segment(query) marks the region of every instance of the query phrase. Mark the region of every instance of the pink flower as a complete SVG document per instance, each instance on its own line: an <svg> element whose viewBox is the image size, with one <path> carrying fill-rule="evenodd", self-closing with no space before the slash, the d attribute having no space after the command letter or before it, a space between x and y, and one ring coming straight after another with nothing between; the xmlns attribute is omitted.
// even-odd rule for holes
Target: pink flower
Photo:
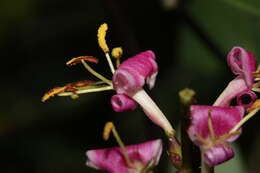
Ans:
<svg viewBox="0 0 260 173"><path fill-rule="evenodd" d="M233 47L231 51L228 53L227 60L229 66L234 74L239 75L235 79L230 82L226 88L221 94L218 98L213 105L216 106L229 106L232 99L238 96L238 95L242 96L242 93L247 93L247 94L250 98L251 99L250 104L243 104L242 100L240 99L243 97L239 97L237 100L238 105L249 107L250 107L253 102L254 102L256 98L256 94L251 91L254 81L253 72L257 71L256 70L256 60L254 55L246 50L240 47Z"/></svg>
<svg viewBox="0 0 260 173"><path fill-rule="evenodd" d="M86 165L93 168L100 170L104 170L109 172L112 173L141 173L144 169L148 169L158 164L162 151L162 141L159 139L155 140L154 140L139 144L126 146L125 149L132 165L129 165L125 159L121 151L121 148L117 147L104 149L90 150L86 152L87 158L87 160Z"/></svg>
<svg viewBox="0 0 260 173"><path fill-rule="evenodd" d="M145 82L148 85L150 89L154 87L155 82L158 69L157 64L155 61L155 55L152 51L148 50L149 51L142 52L128 59L121 64L115 72L113 76L113 84L116 91L120 94L124 94L134 92L140 89L144 86Z"/></svg>
<svg viewBox="0 0 260 173"><path fill-rule="evenodd" d="M206 163L210 166L214 166L221 163L226 161L233 157L234 155L233 151L229 143L235 140L240 135L237 133L233 134L229 134L230 130L238 124L243 117L244 113L244 109L242 106L228 107L208 106L192 105L190 109L191 111L191 124L188 129L188 133L190 138L196 145L200 147L203 153Z"/></svg>
<svg viewBox="0 0 260 173"><path fill-rule="evenodd" d="M146 83L150 89L154 87L155 82L158 71L158 67L155 58L155 54L151 50L147 50L149 51L142 52L134 56L129 58L120 65L115 72L113 76L113 86L118 94L123 94L128 96L140 105L147 116L151 120L157 125L163 128L168 136L173 136L175 132L171 125L163 113L149 96L142 88ZM112 104L117 102L118 97L116 97L111 99L111 102L115 111L119 111L132 109L135 105L126 100L126 96L124 99L124 106L128 108L128 109L119 108L117 103L116 107ZM129 103L128 107L125 105Z"/></svg>

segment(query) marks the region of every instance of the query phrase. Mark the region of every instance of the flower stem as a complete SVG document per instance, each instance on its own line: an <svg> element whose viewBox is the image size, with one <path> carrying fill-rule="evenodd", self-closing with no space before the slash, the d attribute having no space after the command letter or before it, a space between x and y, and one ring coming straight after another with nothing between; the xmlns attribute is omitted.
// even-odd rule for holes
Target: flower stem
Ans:
<svg viewBox="0 0 260 173"><path fill-rule="evenodd" d="M110 57L109 53L105 53L106 58L108 62L110 69L112 73L112 75L115 71L114 66Z"/></svg>
<svg viewBox="0 0 260 173"><path fill-rule="evenodd" d="M201 173L214 173L214 167L210 167L210 166L206 164L203 152L201 149Z"/></svg>
<svg viewBox="0 0 260 173"><path fill-rule="evenodd" d="M195 104L196 104L196 97L195 99L196 92L191 89L187 89L187 88L180 91L179 94L181 105L180 109L181 133L182 161L181 173L192 173L197 172L197 170L200 164L200 158L199 160L200 154L199 150L190 139L187 133L187 128L189 127L190 123L190 105Z"/></svg>
<svg viewBox="0 0 260 173"><path fill-rule="evenodd" d="M111 86L112 85L111 81L106 78L100 74L98 73L94 70L83 60L81 60L82 63L85 68L92 74L98 78L106 83Z"/></svg>

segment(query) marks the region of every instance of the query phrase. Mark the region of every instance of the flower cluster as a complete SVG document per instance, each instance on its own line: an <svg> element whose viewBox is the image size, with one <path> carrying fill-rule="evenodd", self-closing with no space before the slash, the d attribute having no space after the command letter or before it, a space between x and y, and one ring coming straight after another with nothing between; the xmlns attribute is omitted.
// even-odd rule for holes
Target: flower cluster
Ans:
<svg viewBox="0 0 260 173"><path fill-rule="evenodd" d="M260 92L260 81L260 69L257 69L256 62L254 55L243 48L239 47L235 47L228 53L227 60L228 64L234 74L237 75L227 86L217 99L212 106L206 105L194 105L191 101L195 95L195 91L189 90L190 98L188 99L183 96L184 104L188 105L188 126L185 133L196 146L198 146L201 152L202 165L202 172L206 172L204 166L213 167L230 159L234 156L234 152L230 143L239 137L242 131L241 127L245 122L259 111L260 107L260 102L254 92ZM171 124L163 113L143 88L146 84L150 90L154 87L158 70L155 53L149 50L139 53L129 58L121 63L120 60L123 54L122 47L117 47L111 50L111 54L114 59L116 66L110 56L110 50L106 42L107 24L102 24L98 30L98 44L104 53L112 74L111 80L96 72L88 63L98 63L98 59L92 56L82 56L71 59L66 63L69 67L77 64L81 64L92 74L100 80L96 81L82 81L71 83L61 87L57 87L49 91L42 97L42 101L45 101L51 97L56 95L61 96L69 96L73 98L78 98L80 94L110 90L117 92L111 98L111 103L113 110L117 112L132 111L139 105L150 120L163 129L169 141L168 152L174 165L180 170L177 172L189 172L191 168L187 167L187 156L181 154L184 148L175 136L175 131ZM101 170L105 170L112 173L146 173L150 172L152 168L158 164L162 151L162 140L158 139L134 145L125 146L118 134L113 123L109 122L105 127L103 136L104 140L108 139L111 131L118 142L119 147L91 150L87 151L87 166ZM236 105L231 105L233 99L236 99ZM181 138L183 144L186 140ZM195 168L199 169L200 165ZM247 97L247 102L244 101Z"/></svg>
<svg viewBox="0 0 260 173"><path fill-rule="evenodd" d="M204 156L205 162L210 166L214 166L228 160L234 156L233 149L229 143L238 138L241 132L241 127L244 122L258 111L258 106L252 107L253 103L256 103L257 95L251 90L258 89L254 87L255 80L254 73L258 73L256 70L256 61L254 55L241 47L235 47L228 53L227 60L228 64L232 71L237 77L231 81L220 95L212 106L196 105L192 105L190 109L191 113L191 124L188 130L189 138L198 146L199 146ZM236 99L236 106L230 106L232 99ZM250 113L243 119L243 116L246 112ZM244 98L248 97L247 103L244 103Z"/></svg>

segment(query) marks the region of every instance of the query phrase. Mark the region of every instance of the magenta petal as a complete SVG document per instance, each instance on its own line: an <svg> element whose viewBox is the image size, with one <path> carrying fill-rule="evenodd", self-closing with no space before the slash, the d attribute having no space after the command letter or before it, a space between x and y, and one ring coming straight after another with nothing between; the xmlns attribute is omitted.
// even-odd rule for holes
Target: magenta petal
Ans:
<svg viewBox="0 0 260 173"><path fill-rule="evenodd" d="M241 77L236 77L238 78L233 79L228 85L223 92L222 92L213 105L214 106L229 106L232 99L234 98L240 93L244 91L248 90L248 88L245 82Z"/></svg>
<svg viewBox="0 0 260 173"><path fill-rule="evenodd" d="M151 89L154 85L158 69L157 64L155 61L155 56L153 52L149 50L144 52L143 52L131 57L122 63L115 72L113 76L113 83L114 87L117 92L117 93L122 94L128 92L132 92L137 90L141 88L146 83L148 84Z"/></svg>
<svg viewBox="0 0 260 173"><path fill-rule="evenodd" d="M158 164L162 151L162 141L159 139L151 141L149 141L144 143L133 145L126 146L126 150L131 161L136 167L135 168L131 168L127 165L125 160L119 147L110 148L104 149L90 150L86 152L87 158L88 158L87 163L86 161L87 166L97 169L101 170L105 170L111 173L128 173L130 169L134 173L140 172L140 170L144 168L146 165L152 161L154 167Z"/></svg>
<svg viewBox="0 0 260 173"><path fill-rule="evenodd" d="M240 47L233 47L231 51L229 53L227 59L229 65L233 73L237 74L243 78L244 78L248 87L251 88L253 84L254 80L253 75L252 73L256 71L256 60L253 54L244 49Z"/></svg>
<svg viewBox="0 0 260 173"><path fill-rule="evenodd" d="M192 105L190 109L191 111L191 124L188 130L188 133L192 141L196 143L198 146L202 145L197 139L195 135L200 136L205 139L209 139L209 130L208 126L209 110L211 110L211 115L213 128L215 133L216 137L219 137L228 133L243 117L244 113L244 109L242 106L228 107L207 106L197 105ZM239 135L234 135L226 140L230 142L236 139Z"/></svg>
<svg viewBox="0 0 260 173"><path fill-rule="evenodd" d="M244 108L248 108L252 106L252 105L255 101L257 99L257 95L253 92L251 90L248 90L244 91L238 94L237 97L237 103L239 106L243 106ZM244 97L248 97L249 101L248 102L250 103L243 103L243 98L246 98Z"/></svg>
<svg viewBox="0 0 260 173"><path fill-rule="evenodd" d="M137 105L135 101L126 95L122 94L115 94L117 95L113 95L111 99L112 109L113 107L114 111L118 112L131 111L135 109L136 109Z"/></svg>
<svg viewBox="0 0 260 173"><path fill-rule="evenodd" d="M232 158L233 158L234 154L233 150L230 145L226 144L223 144L219 145L213 146L208 149L204 152L204 155L205 161L210 167L215 166L228 160Z"/></svg>

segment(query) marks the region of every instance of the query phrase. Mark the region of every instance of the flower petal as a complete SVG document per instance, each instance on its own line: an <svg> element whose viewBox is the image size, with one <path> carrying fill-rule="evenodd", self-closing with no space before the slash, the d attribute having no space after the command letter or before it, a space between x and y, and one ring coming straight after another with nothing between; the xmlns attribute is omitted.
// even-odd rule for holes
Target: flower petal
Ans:
<svg viewBox="0 0 260 173"><path fill-rule="evenodd" d="M210 133L208 125L209 111L211 111L210 115L211 115L213 129L216 137L219 137L223 135L228 134L231 129L243 118L244 113L244 109L242 106L228 107L207 106L199 105L192 105L190 109L191 111L191 124L188 130L188 133L192 141L196 143L196 144L200 146L202 145L200 141L198 140L196 136L200 136L204 139L208 139L210 135ZM235 135L230 137L225 140L230 142L236 139L239 135Z"/></svg>
<svg viewBox="0 0 260 173"><path fill-rule="evenodd" d="M234 157L234 152L232 148L229 144L224 144L222 145L213 146L208 149L204 152L204 155L205 161L210 167L215 166L228 160Z"/></svg>
<svg viewBox="0 0 260 173"><path fill-rule="evenodd" d="M243 106L244 108L248 108L252 106L252 105L255 101L257 99L257 95L253 92L250 90L246 90L242 92L237 95L237 103L239 106ZM249 99L248 103L243 103L243 98L246 98L244 97L249 97Z"/></svg>
<svg viewBox="0 0 260 173"><path fill-rule="evenodd" d="M158 69L157 64L155 61L155 56L153 52L149 50L148 51L142 52L128 59L121 64L115 72L113 76L113 84L117 93L121 94L123 93L135 91L139 89L147 82L147 83L151 89L152 88L155 82L156 75Z"/></svg>
<svg viewBox="0 0 260 173"><path fill-rule="evenodd" d="M128 173L128 169L134 169L136 168L130 168L125 161L123 156L119 147L113 147L115 148L100 149L94 150L90 150L86 152L87 158L88 158L86 164L90 167L101 170L105 170L111 173ZM154 161L153 166L157 165L159 161L162 151L162 141L159 139L155 140L154 140L139 144L126 146L126 151L132 163L136 164L138 166L143 166L141 167L137 167L137 168L136 172L138 172L143 168L151 161Z"/></svg>
<svg viewBox="0 0 260 173"><path fill-rule="evenodd" d="M135 109L137 105L135 101L126 95L122 94L117 94L113 96L112 95L111 101L112 107L114 110L114 111L118 112L131 111Z"/></svg>
<svg viewBox="0 0 260 173"><path fill-rule="evenodd" d="M244 78L248 87L251 88L253 84L254 81L253 74L256 70L256 60L254 55L241 47L233 47L231 51L229 53L227 59L229 65L233 73L237 74Z"/></svg>
<svg viewBox="0 0 260 173"><path fill-rule="evenodd" d="M234 98L240 93L244 91L248 90L248 88L245 82L241 77L236 77L238 78L233 79L224 90L217 99L213 105L214 106L229 106L232 99Z"/></svg>

